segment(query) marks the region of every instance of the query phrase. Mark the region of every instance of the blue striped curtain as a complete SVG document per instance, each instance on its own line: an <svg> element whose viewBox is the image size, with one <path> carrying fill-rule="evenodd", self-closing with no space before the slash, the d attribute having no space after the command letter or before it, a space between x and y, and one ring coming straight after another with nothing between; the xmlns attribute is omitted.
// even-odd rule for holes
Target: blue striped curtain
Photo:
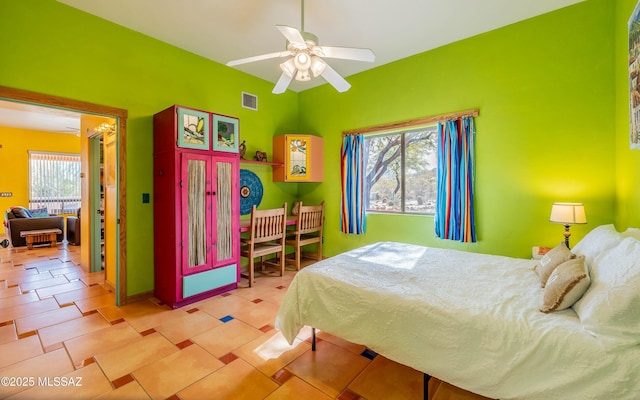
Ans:
<svg viewBox="0 0 640 400"><path fill-rule="evenodd" d="M438 124L438 160L437 193L435 221L435 229L437 237L444 239L455 240L463 242L476 242L474 207L474 140L475 134L474 121L472 117L466 117L459 119Z"/></svg>
<svg viewBox="0 0 640 400"><path fill-rule="evenodd" d="M340 219L341 227L341 232L349 234L361 234L365 233L366 225L366 214L364 198L364 162L363 158L364 136L360 134L356 135L348 135L344 137L341 152L341 176L342 190Z"/></svg>

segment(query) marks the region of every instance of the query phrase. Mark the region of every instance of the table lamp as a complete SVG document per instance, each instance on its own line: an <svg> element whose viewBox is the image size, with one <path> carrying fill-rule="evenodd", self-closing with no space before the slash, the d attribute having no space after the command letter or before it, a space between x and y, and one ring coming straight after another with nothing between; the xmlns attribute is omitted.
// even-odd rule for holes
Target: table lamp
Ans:
<svg viewBox="0 0 640 400"><path fill-rule="evenodd" d="M553 204L550 217L550 222L562 224L565 226L564 237L565 235L565 244L569 249L570 225L577 224L585 224L587 223L585 211L583 203L573 203L557 202Z"/></svg>

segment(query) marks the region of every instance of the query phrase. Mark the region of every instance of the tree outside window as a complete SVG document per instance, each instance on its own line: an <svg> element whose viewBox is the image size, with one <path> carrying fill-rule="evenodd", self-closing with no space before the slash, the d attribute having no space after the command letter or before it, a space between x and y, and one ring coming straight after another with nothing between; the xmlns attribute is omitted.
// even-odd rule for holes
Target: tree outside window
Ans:
<svg viewBox="0 0 640 400"><path fill-rule="evenodd" d="M367 210L377 212L421 214L434 214L437 186L437 125L380 135L373 135L365 137L364 157L365 163L365 196Z"/></svg>

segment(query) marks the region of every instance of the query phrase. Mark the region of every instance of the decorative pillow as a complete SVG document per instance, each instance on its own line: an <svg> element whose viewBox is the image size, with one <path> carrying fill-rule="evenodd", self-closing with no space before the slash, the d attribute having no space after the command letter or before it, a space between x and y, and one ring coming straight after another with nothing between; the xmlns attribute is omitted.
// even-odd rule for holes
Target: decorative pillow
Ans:
<svg viewBox="0 0 640 400"><path fill-rule="evenodd" d="M628 236L616 246L597 257L591 268L591 285L584 295L573 307L585 329L597 336L615 337L619 341L621 337L634 344L640 343L640 240Z"/></svg>
<svg viewBox="0 0 640 400"><path fill-rule="evenodd" d="M587 267L583 255L560 264L554 269L546 283L543 299L543 305L539 310L545 313L562 310L570 307L583 295L590 285L590 280Z"/></svg>
<svg viewBox="0 0 640 400"><path fill-rule="evenodd" d="M37 209L29 210L29 211L33 218L45 217L49 217L49 212L48 214L47 208L40 208L42 209Z"/></svg>
<svg viewBox="0 0 640 400"><path fill-rule="evenodd" d="M638 240L640 240L640 229L636 228L629 228L624 232L621 234L625 236L626 237L633 237Z"/></svg>
<svg viewBox="0 0 640 400"><path fill-rule="evenodd" d="M544 288L549 277L555 268L562 263L574 258L575 256L566 246L564 242L562 242L545 254L534 268L535 272L539 275L541 282L541 286Z"/></svg>
<svg viewBox="0 0 640 400"><path fill-rule="evenodd" d="M584 255L587 265L591 268L593 268L595 258L600 254L606 250L612 248L621 242L625 237L615 229L613 224L599 226L590 231L587 235L574 246L572 250L576 255Z"/></svg>
<svg viewBox="0 0 640 400"><path fill-rule="evenodd" d="M22 207L12 207L12 212L16 218L30 218L32 217L30 213L26 208Z"/></svg>

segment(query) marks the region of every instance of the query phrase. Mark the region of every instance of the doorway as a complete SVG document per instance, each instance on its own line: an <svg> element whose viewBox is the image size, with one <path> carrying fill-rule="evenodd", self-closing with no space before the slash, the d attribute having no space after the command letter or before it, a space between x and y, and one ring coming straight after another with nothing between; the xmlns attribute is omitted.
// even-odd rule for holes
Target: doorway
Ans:
<svg viewBox="0 0 640 400"><path fill-rule="evenodd" d="M126 130L127 110L48 95L0 86L0 99L60 110L66 110L78 112L88 117L93 116L100 116L112 119L115 123L115 131L112 136L111 150L115 161L112 166L113 176L112 195L114 199L112 206L112 221L114 225L114 244L113 248L114 262L114 276L113 281L116 298L116 305L125 305L127 300L126 291L126 215L124 207L126 192ZM88 179L84 179L82 190L83 198L89 199ZM81 178L90 176L89 166L83 168ZM89 218L89 208L88 204L83 207L82 214ZM90 143L87 136L85 136L87 151Z"/></svg>

